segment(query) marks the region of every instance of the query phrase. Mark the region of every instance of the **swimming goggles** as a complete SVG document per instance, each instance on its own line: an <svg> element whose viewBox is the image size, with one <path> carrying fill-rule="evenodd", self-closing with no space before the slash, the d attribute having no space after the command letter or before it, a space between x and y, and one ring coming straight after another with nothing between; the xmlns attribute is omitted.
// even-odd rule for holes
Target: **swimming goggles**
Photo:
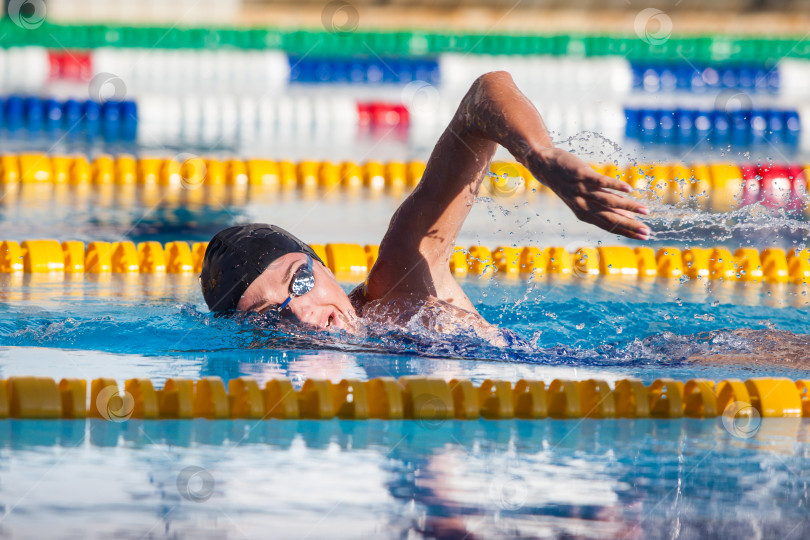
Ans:
<svg viewBox="0 0 810 540"><path fill-rule="evenodd" d="M277 312L286 308L293 298L301 296L307 293L313 289L315 282L313 271L313 260L310 255L307 255L307 260L306 264L299 267L292 276L289 288L289 297L279 306Z"/></svg>

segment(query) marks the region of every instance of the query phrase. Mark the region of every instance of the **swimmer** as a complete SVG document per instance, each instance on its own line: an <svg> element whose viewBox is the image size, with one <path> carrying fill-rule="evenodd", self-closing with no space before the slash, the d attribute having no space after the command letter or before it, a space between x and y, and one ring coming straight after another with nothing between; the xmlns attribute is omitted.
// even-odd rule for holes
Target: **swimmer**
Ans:
<svg viewBox="0 0 810 540"><path fill-rule="evenodd" d="M485 73L473 83L433 150L420 183L397 209L380 244L379 255L365 282L347 295L321 259L308 245L280 227L260 223L231 227L216 234L206 249L200 278L203 295L209 308L215 312L272 312L318 329L341 329L351 333L361 331L365 319L389 323L393 313L400 317L421 315L426 305L442 314L441 331L452 332L457 325L470 326L482 337L495 330L479 315L448 267L460 230L471 209L498 145L504 146L522 164L567 204L577 218L612 233L646 241L651 231L637 219L637 214L648 214L647 207L616 192L630 192L629 184L600 174L571 153L555 147L539 113L506 72Z"/></svg>

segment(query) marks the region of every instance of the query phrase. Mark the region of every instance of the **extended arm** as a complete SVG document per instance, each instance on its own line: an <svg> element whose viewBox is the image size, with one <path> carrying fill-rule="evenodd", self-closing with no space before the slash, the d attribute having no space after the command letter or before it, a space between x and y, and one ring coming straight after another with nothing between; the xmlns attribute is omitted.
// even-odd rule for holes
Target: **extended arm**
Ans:
<svg viewBox="0 0 810 540"><path fill-rule="evenodd" d="M378 260L368 278L366 293L368 300L404 295L434 296L474 313L474 309L449 270L449 261L459 232L474 202L498 144L502 145L567 204L580 219L614 233L645 240L649 232L632 214L648 212L640 203L620 196L607 190L630 191L626 183L599 174L572 154L554 147L539 112L515 85L507 72L492 72L478 78L463 99L453 118L434 148L420 183L394 214L381 244Z"/></svg>

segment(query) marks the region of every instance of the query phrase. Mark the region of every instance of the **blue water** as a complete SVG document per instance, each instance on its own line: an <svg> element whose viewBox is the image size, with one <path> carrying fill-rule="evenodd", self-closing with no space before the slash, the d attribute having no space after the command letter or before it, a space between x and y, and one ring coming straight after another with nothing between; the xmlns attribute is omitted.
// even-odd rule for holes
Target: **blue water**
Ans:
<svg viewBox="0 0 810 540"><path fill-rule="evenodd" d="M810 532L810 421L765 419L754 431L742 434L721 420L582 420L439 422L263 421L113 422L0 420L0 537L263 538L445 537L450 538L548 537L587 538L806 538ZM506 330L507 346L494 346L470 334L441 335L419 326L374 328L365 338L264 327L261 320L219 319L206 312L196 276L64 276L0 274L0 376L151 378L159 385L169 377L289 377L297 386L309 377L333 379L421 374L445 378L570 379L636 377L648 383L659 377L724 379L763 376L810 378L809 286L585 277L543 278L536 281L467 278L462 285L483 317ZM5 238L203 240L232 221L266 219L268 212L311 242L338 241L376 242L397 199L331 201L324 205L294 198L251 206L214 199L209 206L137 203L125 210L114 198L40 199L4 198L0 213ZM484 200L475 209L460 243L562 245L570 249L618 239L572 221L566 208L542 198L534 203ZM796 247L805 243L808 222L744 209L722 215L657 206L654 245L711 244ZM341 212L343 236L334 239L331 224ZM314 212L320 219L298 224L305 212Z"/></svg>
<svg viewBox="0 0 810 540"><path fill-rule="evenodd" d="M483 317L510 332L508 346L494 346L470 334L443 335L418 326L403 328L377 327L367 337L262 327L262 320L236 320L214 317L206 310L194 276L111 276L65 282L61 277L0 275L0 352L0 374L27 372L39 364L21 361L25 355L47 356L46 352L73 357L91 354L93 370L106 366L107 377L134 363L148 369L148 375L159 379L185 372L187 364L200 366L197 375L218 375L227 378L256 373L294 374L299 370L298 359L322 358L334 378L349 374L363 378L384 374L396 376L445 370L474 377L497 375L506 378L548 369L603 371L608 379L620 374L650 381L659 376L724 378L780 373L796 378L805 376L810 367L807 286L708 282L701 280L650 280L599 278L545 278L534 281L468 278L463 286Z"/></svg>
<svg viewBox="0 0 810 540"><path fill-rule="evenodd" d="M0 503L4 512L0 517L2 532L17 537L236 538L405 538L430 532L442 538L555 537L598 538L807 538L809 528L810 424L805 420L767 420L754 439L734 439L717 420L683 420L543 421L450 421L439 423L364 421L165 421L113 423L98 421L0 421Z"/></svg>
<svg viewBox="0 0 810 540"><path fill-rule="evenodd" d="M0 421L0 532L17 537L247 538L285 538L430 537L457 538L532 537L619 538L806 538L810 530L810 421L767 419L744 435L721 420L582 420L439 422L263 421ZM446 378L552 379L597 377L610 381L630 376L649 382L658 377L723 379L762 376L810 377L810 320L805 286L607 278L467 279L462 285L482 315L516 335L508 346L496 347L468 335L440 336L421 328L379 330L366 338L261 328L258 321L215 318L205 309L195 276L0 276L0 377L23 374L63 377L150 377L159 384L169 376L290 377L297 386L307 377L332 379L425 374Z"/></svg>

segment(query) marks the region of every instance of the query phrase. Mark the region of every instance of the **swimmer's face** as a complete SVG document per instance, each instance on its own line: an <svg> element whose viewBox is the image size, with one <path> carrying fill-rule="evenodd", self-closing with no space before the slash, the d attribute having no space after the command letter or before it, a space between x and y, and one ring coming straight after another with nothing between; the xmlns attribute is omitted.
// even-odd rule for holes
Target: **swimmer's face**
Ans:
<svg viewBox="0 0 810 540"><path fill-rule="evenodd" d="M291 315L299 321L322 329L335 328L353 331L356 327L357 316L347 295L337 282L331 271L315 259L313 265L314 287L303 295L292 298L289 304L281 311L282 315ZM250 284L237 306L237 310L262 313L275 310L290 296L290 283L299 267L307 265L307 256L302 253L289 253L272 262L264 272Z"/></svg>

